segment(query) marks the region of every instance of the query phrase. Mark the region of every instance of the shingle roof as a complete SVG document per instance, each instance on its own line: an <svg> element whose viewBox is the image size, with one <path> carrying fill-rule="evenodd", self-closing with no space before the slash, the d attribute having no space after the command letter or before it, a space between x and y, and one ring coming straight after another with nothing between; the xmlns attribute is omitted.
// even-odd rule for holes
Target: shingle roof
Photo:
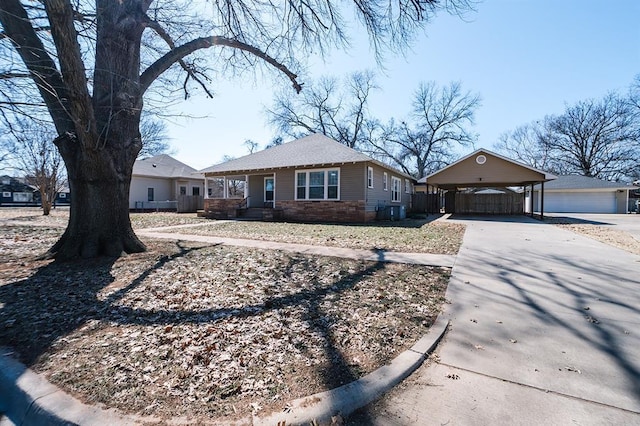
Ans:
<svg viewBox="0 0 640 426"><path fill-rule="evenodd" d="M185 164L166 154L162 154L156 156L138 160L134 163L133 170L133 175L136 176L160 177L169 178L188 178L193 179L199 177L195 174L197 170Z"/></svg>
<svg viewBox="0 0 640 426"><path fill-rule="evenodd" d="M321 134L314 134L248 155L203 169L199 173L224 173L245 172L292 167L302 167L349 163L368 162L375 162L387 168L390 167L378 162L366 155Z"/></svg>
<svg viewBox="0 0 640 426"><path fill-rule="evenodd" d="M552 181L545 183L544 188L545 190L574 190L597 189L610 189L614 190L619 189L634 189L633 186L623 184L623 183L607 181L591 177L576 175L563 175ZM534 189L540 189L540 185L536 185Z"/></svg>

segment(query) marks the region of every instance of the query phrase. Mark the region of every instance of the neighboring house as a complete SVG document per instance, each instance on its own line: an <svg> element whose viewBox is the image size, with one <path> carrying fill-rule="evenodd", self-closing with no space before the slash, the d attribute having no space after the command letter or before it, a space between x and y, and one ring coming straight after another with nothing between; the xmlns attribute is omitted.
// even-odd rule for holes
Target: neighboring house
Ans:
<svg viewBox="0 0 640 426"><path fill-rule="evenodd" d="M629 209L629 191L637 187L616 182L606 181L590 177L575 175L560 176L555 180L544 184L544 208L546 212L565 213L627 213ZM534 189L534 210L537 211L541 203L540 186L536 185Z"/></svg>
<svg viewBox="0 0 640 426"><path fill-rule="evenodd" d="M0 176L0 183L1 191L0 204L4 206L13 205L18 206L39 205L40 199L38 191L34 187L23 182L19 179L4 175L6 176Z"/></svg>
<svg viewBox="0 0 640 426"><path fill-rule="evenodd" d="M54 200L54 205L66 205L70 204L71 200L70 189L67 187L62 187L58 193L57 191L55 202Z"/></svg>
<svg viewBox="0 0 640 426"><path fill-rule="evenodd" d="M255 214L257 218L317 222L368 222L377 219L403 217L410 206L414 182L413 178L323 135L315 134L201 170L205 177L205 211L208 217L224 218Z"/></svg>
<svg viewBox="0 0 640 426"><path fill-rule="evenodd" d="M145 210L178 210L178 200L190 197L201 198L204 192L203 179L197 174L197 170L165 154L161 154L153 157L137 160L134 164L130 190L129 205L130 209Z"/></svg>

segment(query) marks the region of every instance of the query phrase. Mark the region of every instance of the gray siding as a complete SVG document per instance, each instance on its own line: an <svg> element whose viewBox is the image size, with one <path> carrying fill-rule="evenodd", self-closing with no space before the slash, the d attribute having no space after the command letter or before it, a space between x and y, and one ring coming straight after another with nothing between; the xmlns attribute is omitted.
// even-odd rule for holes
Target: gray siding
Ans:
<svg viewBox="0 0 640 426"><path fill-rule="evenodd" d="M295 199L295 191L294 187L295 177L295 169L284 169L276 172L275 188L276 208L277 206L277 201L286 200L291 200Z"/></svg>
<svg viewBox="0 0 640 426"><path fill-rule="evenodd" d="M363 200L365 196L365 192L364 188L366 185L366 166L362 163L358 163L356 164L344 165L340 167L340 199L344 201L352 201Z"/></svg>
<svg viewBox="0 0 640 426"><path fill-rule="evenodd" d="M276 208L278 201L295 200L295 173L299 170L327 169L340 168L340 201L365 201L366 211L375 212L379 206L392 205L404 205L408 209L410 204L411 196L404 191L405 177L399 174L373 163L358 163L354 164L347 164L336 167L315 167L294 169L294 168L275 171L275 188ZM264 200L264 177L272 175L270 174L249 175L249 192L250 198L249 205L255 207L261 207ZM391 176L400 177L402 185L400 203L391 203ZM367 166L373 167L374 179L373 189L367 188ZM383 191L383 174L386 170L388 177L388 189Z"/></svg>
<svg viewBox="0 0 640 426"><path fill-rule="evenodd" d="M264 179L265 175L250 175L248 179L249 179L249 207L263 207L264 203Z"/></svg>
<svg viewBox="0 0 640 426"><path fill-rule="evenodd" d="M391 205L404 205L407 210L410 208L411 198L411 194L405 193L405 177L388 169L385 169L375 164L368 163L364 168L365 178L365 187L366 185L366 170L367 166L373 167L373 188L366 188L366 211L375 211L380 207ZM391 202L392 182L392 177L400 178L401 184L400 202ZM385 192L383 182L385 171L387 174L387 189Z"/></svg>

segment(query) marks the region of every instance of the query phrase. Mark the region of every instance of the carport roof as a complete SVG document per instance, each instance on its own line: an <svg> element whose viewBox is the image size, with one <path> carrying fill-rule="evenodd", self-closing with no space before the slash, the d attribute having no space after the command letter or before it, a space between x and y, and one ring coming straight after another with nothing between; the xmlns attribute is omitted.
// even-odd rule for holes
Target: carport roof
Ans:
<svg viewBox="0 0 640 426"><path fill-rule="evenodd" d="M520 186L549 181L558 178L554 175L484 149L479 149L419 181L419 182L445 189L453 189L463 187L497 187Z"/></svg>

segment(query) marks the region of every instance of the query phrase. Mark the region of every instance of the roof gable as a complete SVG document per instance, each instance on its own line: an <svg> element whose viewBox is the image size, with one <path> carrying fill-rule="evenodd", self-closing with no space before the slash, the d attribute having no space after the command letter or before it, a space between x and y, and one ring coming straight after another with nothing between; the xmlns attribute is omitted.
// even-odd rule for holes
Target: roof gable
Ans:
<svg viewBox="0 0 640 426"><path fill-rule="evenodd" d="M270 148L216 165L203 169L199 173L213 174L236 173L242 173L263 170L269 170L282 168L322 166L348 163L373 162L393 171L394 169L324 135L316 133ZM407 174L395 171L405 177Z"/></svg>
<svg viewBox="0 0 640 426"><path fill-rule="evenodd" d="M168 178L182 178L197 179L199 176L196 176L197 170L185 164L166 154L162 154L135 161L133 168L133 176L142 176Z"/></svg>
<svg viewBox="0 0 640 426"><path fill-rule="evenodd" d="M470 186L514 186L555 179L556 176L484 149L478 149L470 154L424 178L419 182L442 187ZM482 155L485 161L479 161Z"/></svg>

